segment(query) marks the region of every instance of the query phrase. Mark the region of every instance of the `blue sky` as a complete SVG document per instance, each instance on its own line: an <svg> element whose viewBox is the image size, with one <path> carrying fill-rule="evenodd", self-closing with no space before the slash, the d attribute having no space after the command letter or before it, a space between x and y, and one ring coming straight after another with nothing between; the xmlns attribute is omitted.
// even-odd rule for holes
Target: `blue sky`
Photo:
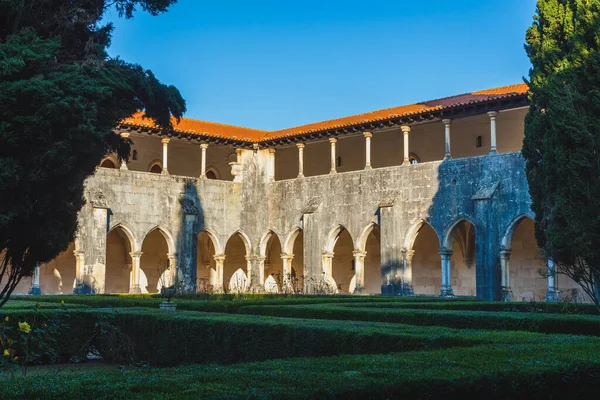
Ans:
<svg viewBox="0 0 600 400"><path fill-rule="evenodd" d="M139 12L131 21L109 16L116 28L109 53L152 70L161 81L178 87L187 101L188 110L186 117L262 129L278 129L477 90L520 82L528 72L529 62L523 47L525 31L531 23L536 0L377 0L361 1L305 0L298 2L274 1L218 1L180 0L166 13L155 18Z"/></svg>

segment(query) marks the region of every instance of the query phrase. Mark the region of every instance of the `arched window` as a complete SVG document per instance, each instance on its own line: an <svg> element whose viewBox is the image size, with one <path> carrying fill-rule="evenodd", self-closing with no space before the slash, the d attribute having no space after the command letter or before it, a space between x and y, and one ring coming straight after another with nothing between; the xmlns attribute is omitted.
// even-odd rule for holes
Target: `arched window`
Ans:
<svg viewBox="0 0 600 400"><path fill-rule="evenodd" d="M409 158L410 165L411 164L416 164L420 163L420 160L418 156L414 153L410 153Z"/></svg>
<svg viewBox="0 0 600 400"><path fill-rule="evenodd" d="M214 170L208 170L206 173L206 178L208 179L212 179L216 180L217 178L217 176Z"/></svg>
<svg viewBox="0 0 600 400"><path fill-rule="evenodd" d="M101 162L100 167L105 168L110 168L115 169L116 167L115 163L110 158L106 158Z"/></svg>
<svg viewBox="0 0 600 400"><path fill-rule="evenodd" d="M161 163L156 161L156 162L151 163L149 170L149 172L158 174L162 173L163 168L162 167Z"/></svg>

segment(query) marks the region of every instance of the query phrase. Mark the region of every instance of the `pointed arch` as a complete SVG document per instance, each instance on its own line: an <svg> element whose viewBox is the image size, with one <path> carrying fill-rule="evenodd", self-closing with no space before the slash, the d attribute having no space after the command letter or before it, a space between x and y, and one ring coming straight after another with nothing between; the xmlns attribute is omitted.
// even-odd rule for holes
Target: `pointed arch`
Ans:
<svg viewBox="0 0 600 400"><path fill-rule="evenodd" d="M334 248L337 241L341 234L345 231L347 231L351 238L350 232L342 225L338 224L333 227L329 232L326 238L324 246L324 253L333 253Z"/></svg>
<svg viewBox="0 0 600 400"><path fill-rule="evenodd" d="M404 248L408 250L412 250L414 246L415 241L419 233L426 224L435 232L437 240L440 245L440 240L439 235L435 228L424 219L419 219L409 227L405 236Z"/></svg>
<svg viewBox="0 0 600 400"><path fill-rule="evenodd" d="M378 229L380 227L374 222L372 222L362 229L358 237L357 238L355 245L355 249L362 250L360 251L365 251L366 249L366 243L368 238L370 234L374 229Z"/></svg>
<svg viewBox="0 0 600 400"><path fill-rule="evenodd" d="M277 235L277 234L274 230L270 229L261 237L259 244L259 253L262 257L266 256L267 245L268 245L270 239L274 236L279 242L280 240L279 235Z"/></svg>
<svg viewBox="0 0 600 400"><path fill-rule="evenodd" d="M234 231L228 238L226 242L226 243L230 241L233 236L238 235L239 235L241 239L244 244L246 251L246 255L248 256L253 253L252 252L252 247L251 242L247 234L246 234L240 229Z"/></svg>
<svg viewBox="0 0 600 400"><path fill-rule="evenodd" d="M129 242L130 247L130 251L139 251L140 249L139 243L138 243L132 230L122 223L118 223L112 227L107 234L119 229L124 233L127 238ZM79 250L79 245L76 239L75 248Z"/></svg>
<svg viewBox="0 0 600 400"><path fill-rule="evenodd" d="M511 247L512 239L514 233L518 226L522 221L526 219L530 219L535 222L533 216L527 213L523 213L513 218L506 229L504 234L501 240L501 248L505 249L509 249Z"/></svg>
<svg viewBox="0 0 600 400"><path fill-rule="evenodd" d="M293 252L294 245L297 237L302 231L303 230L299 227L295 227L287 236L283 244L283 248L282 249L284 253L288 254L292 254Z"/></svg>
<svg viewBox="0 0 600 400"><path fill-rule="evenodd" d="M456 233L456 229L461 223L466 221L474 227L475 227L475 225L471 220L466 217L461 217L455 221L447 230L442 243L441 242L441 247L446 248L451 248L455 233Z"/></svg>
<svg viewBox="0 0 600 400"><path fill-rule="evenodd" d="M163 236L167 244L169 253L175 253L175 242L172 235L169 231L164 228L160 226L155 226L147 232L142 241L142 244L144 241L152 232L157 231Z"/></svg>
<svg viewBox="0 0 600 400"><path fill-rule="evenodd" d="M217 233L211 228L205 228L201 233L203 232L207 234L207 235L210 239L215 249L215 253L218 254L222 254L224 250L219 240Z"/></svg>

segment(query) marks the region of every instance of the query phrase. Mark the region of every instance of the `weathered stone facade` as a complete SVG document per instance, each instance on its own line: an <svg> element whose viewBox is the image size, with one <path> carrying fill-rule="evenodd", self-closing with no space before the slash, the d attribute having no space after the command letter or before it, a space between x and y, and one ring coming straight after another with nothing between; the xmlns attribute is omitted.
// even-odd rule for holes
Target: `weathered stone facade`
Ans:
<svg viewBox="0 0 600 400"><path fill-rule="evenodd" d="M450 118L412 127L426 138L408 151L409 128L343 135L332 141L316 140L325 151L314 151L304 161L304 144L266 147L258 145L207 144L176 142L182 152L171 150L169 164L183 171L190 158L202 170L194 177L134 170L135 161L120 168L101 168L86 182L87 205L81 210L77 242L63 256L55 266L42 266L34 287L46 292L69 292L73 277L75 292L153 292L176 279L185 290L304 291L402 295L433 294L444 296L473 295L486 300L529 299L555 295L556 285L548 286L542 273L547 267L535 245L532 226L520 222L533 219L522 157L517 150L522 138L522 120L525 110L521 107L502 122L507 129L498 134L499 148L509 152L496 152L495 112L475 114L461 122L467 128L473 120L474 135L466 128L463 139L453 126L453 149L468 156L453 159L450 147ZM233 180L207 179L206 157L213 150L222 156L209 162L216 174ZM350 165L363 167L340 173L338 150L348 152ZM378 137L391 141L405 134L397 149L378 148ZM62 278L60 286L43 285L50 268ZM300 151L300 161L276 159ZM367 143L361 150L341 146L345 143ZM156 164L156 156L145 155L149 171ZM397 153L398 164L378 167L386 157L394 162ZM487 149L481 149L482 136L491 136ZM464 144L477 137L477 146L471 150ZM167 143L163 142L163 162L167 165ZM323 175L303 176L308 171L322 171ZM424 162L413 162L415 149ZM573 288L572 282L562 282L565 289ZM143 144L148 135L136 133ZM516 299L511 289L511 278L516 289ZM482 121L487 121L486 132L481 130ZM229 163L230 172L218 165ZM513 249L513 235L518 241Z"/></svg>

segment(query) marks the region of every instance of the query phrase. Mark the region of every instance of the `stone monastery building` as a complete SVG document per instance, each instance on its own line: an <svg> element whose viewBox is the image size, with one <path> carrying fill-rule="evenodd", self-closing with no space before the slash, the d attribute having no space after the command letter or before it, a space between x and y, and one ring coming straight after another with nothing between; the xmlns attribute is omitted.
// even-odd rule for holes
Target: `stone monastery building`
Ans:
<svg viewBox="0 0 600 400"><path fill-rule="evenodd" d="M130 162L121 164L109 155L86 182L87 203L80 213L77 240L51 263L40 266L31 281L23 281L17 292L67 293L90 290L96 293L154 293L175 279L187 291L227 291L349 293L410 295L473 296L489 300L555 299L560 294L577 295L576 285L563 276L548 275L548 262L542 259L534 237L533 220L521 149L528 103L526 84L516 84L276 131L266 131L182 118L172 131L161 131L139 114L123 121L117 132L133 141Z"/></svg>

